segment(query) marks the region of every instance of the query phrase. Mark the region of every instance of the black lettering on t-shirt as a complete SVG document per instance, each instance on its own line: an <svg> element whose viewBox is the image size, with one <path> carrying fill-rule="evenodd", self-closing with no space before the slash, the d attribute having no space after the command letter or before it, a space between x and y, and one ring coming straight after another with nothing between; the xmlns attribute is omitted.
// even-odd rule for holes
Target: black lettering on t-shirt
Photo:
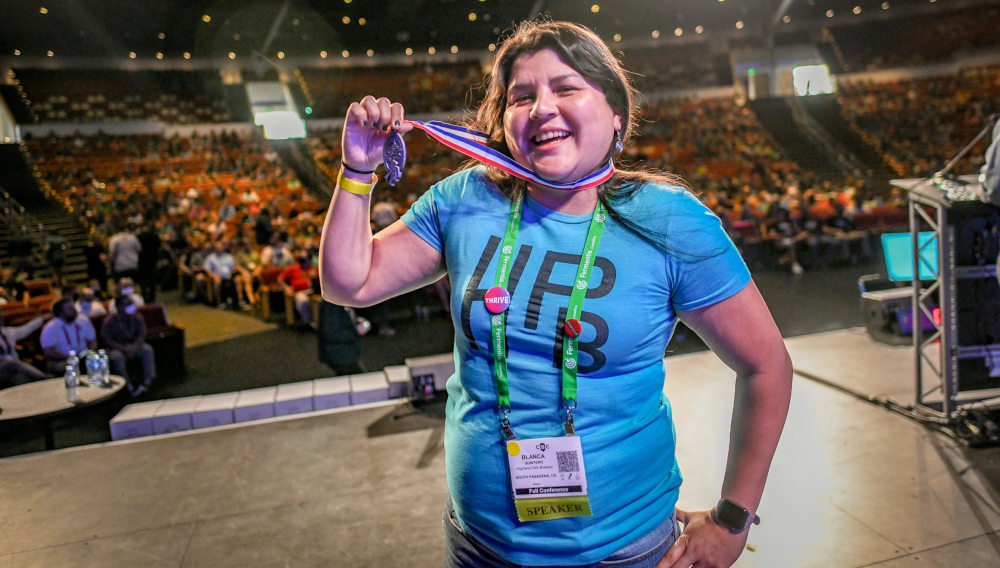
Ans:
<svg viewBox="0 0 1000 568"><path fill-rule="evenodd" d="M524 324L526 329L537 329L540 311L545 294L555 294L568 299L572 291L572 281L566 284L551 283L551 276L556 263L563 263L571 265L575 268L579 266L581 255L547 251L536 278L531 294L526 312ZM595 299L605 296L610 293L614 286L616 279L616 269L613 263L607 258L599 256L594 261L595 269L600 269L602 277L599 286L587 290L585 299Z"/></svg>
<svg viewBox="0 0 1000 568"><path fill-rule="evenodd" d="M478 350L478 346L473 335L471 325L471 313L473 305L484 301L486 292L492 287L495 280L495 273L487 277L487 282L485 286L481 286L484 277L491 261L502 241L501 237L491 236L486 244L463 296L461 323L463 332L469 342L472 349ZM508 283L508 291L512 297L532 251L532 246L522 244L511 268Z"/></svg>

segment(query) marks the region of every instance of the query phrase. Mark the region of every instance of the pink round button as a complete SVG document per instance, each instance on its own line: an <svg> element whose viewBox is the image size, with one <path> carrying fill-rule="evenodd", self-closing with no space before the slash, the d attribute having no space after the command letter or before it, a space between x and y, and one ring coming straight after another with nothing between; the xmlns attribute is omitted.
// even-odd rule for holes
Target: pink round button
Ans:
<svg viewBox="0 0 1000 568"><path fill-rule="evenodd" d="M510 294L502 287L498 286L494 286L487 291L484 300L487 309L490 313L497 314L504 312L508 309L511 301Z"/></svg>

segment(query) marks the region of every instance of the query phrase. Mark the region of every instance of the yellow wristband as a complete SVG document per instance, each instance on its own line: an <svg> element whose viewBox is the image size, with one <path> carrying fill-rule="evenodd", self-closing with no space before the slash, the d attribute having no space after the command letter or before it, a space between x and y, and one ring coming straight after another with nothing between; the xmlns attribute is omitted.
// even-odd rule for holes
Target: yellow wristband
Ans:
<svg viewBox="0 0 1000 568"><path fill-rule="evenodd" d="M337 181L337 185L343 190L356 195L367 195L371 193L375 184L378 180L377 176L373 174L372 177L372 181L369 183L358 182L347 178L343 175L343 169L340 170Z"/></svg>

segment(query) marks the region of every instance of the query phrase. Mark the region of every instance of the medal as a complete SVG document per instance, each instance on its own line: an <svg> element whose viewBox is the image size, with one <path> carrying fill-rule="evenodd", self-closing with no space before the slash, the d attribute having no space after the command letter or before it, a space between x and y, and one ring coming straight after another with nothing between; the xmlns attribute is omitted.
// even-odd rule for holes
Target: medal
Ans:
<svg viewBox="0 0 1000 568"><path fill-rule="evenodd" d="M385 179L390 185L395 186L402 176L402 172L406 159L406 147L401 135L395 131L391 131L384 142L383 153L383 160L386 172Z"/></svg>

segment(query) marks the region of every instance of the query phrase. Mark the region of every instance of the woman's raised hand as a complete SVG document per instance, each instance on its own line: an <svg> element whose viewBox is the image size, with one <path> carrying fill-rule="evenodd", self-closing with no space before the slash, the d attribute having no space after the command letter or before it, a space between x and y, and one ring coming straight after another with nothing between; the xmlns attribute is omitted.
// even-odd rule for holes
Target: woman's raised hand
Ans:
<svg viewBox="0 0 1000 568"><path fill-rule="evenodd" d="M350 168L358 170L374 170L382 163L384 142L390 131L394 130L402 134L411 131L413 126L404 121L404 108L400 103L391 101L384 97L377 99L370 95L350 105L346 114L342 138L342 161Z"/></svg>

